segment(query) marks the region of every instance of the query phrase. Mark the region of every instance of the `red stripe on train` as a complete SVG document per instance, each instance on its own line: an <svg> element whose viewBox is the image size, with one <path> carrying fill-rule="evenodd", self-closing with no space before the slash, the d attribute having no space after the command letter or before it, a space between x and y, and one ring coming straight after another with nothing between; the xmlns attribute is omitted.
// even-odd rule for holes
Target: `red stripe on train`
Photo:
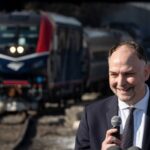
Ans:
<svg viewBox="0 0 150 150"><path fill-rule="evenodd" d="M27 86L31 84L27 81L25 80L6 80L2 82L2 84L7 85L22 85Z"/></svg>
<svg viewBox="0 0 150 150"><path fill-rule="evenodd" d="M40 53L41 52L47 51L49 50L52 43L51 43L52 41L53 27L51 23L47 17L43 15L42 17L41 15L40 24L40 29L38 41L36 49L36 52Z"/></svg>

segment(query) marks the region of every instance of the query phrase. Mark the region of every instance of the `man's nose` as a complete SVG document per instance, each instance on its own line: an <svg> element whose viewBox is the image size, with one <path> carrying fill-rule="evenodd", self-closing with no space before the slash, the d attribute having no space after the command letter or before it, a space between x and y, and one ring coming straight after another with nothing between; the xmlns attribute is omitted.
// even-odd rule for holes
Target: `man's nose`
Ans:
<svg viewBox="0 0 150 150"><path fill-rule="evenodd" d="M126 83L126 79L124 75L119 75L118 78L118 86L124 86Z"/></svg>

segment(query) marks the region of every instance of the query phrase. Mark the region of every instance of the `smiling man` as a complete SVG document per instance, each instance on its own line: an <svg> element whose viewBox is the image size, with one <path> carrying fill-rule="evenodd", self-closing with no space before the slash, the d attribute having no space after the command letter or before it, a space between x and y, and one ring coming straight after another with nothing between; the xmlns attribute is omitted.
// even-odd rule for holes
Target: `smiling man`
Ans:
<svg viewBox="0 0 150 150"><path fill-rule="evenodd" d="M134 107L133 118L133 141L131 146L136 146L144 150L150 150L150 129L149 131L150 123L150 112L149 87L145 82L148 80L150 72L147 64L147 60L146 55L142 47L137 44L136 42L132 41L127 42L123 42L117 45L110 49L108 58L109 72L109 81L111 89L115 95L86 106L84 111L76 137L75 150L89 150L87 149L96 150L106 150L113 146L117 145L125 149L130 147L123 147L123 139L114 136L114 133L119 132L120 135L122 135L124 130L127 119L129 114L129 110ZM122 122L120 126L120 131L112 127L111 122L111 118L116 115L117 115L121 118Z"/></svg>
<svg viewBox="0 0 150 150"><path fill-rule="evenodd" d="M126 45L121 45L117 48L110 51L108 62L109 62L109 81L111 90L113 91L115 95L117 95L119 99L125 102L130 105L132 105L136 103L142 98L144 97L146 89L145 81L147 80L149 76L148 67L146 64L146 59L140 55L140 50L138 51L139 50L136 51L132 45L128 44Z"/></svg>

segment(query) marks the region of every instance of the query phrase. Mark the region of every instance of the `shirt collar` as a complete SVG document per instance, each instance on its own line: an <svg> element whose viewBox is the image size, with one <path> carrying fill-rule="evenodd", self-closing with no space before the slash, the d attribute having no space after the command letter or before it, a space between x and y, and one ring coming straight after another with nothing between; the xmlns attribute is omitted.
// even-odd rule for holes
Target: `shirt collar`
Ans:
<svg viewBox="0 0 150 150"><path fill-rule="evenodd" d="M149 97L149 88L146 84L146 93L144 97L137 103L134 105L134 107L141 110L146 111ZM118 99L119 110L120 109L126 109L130 106L129 105L122 101Z"/></svg>

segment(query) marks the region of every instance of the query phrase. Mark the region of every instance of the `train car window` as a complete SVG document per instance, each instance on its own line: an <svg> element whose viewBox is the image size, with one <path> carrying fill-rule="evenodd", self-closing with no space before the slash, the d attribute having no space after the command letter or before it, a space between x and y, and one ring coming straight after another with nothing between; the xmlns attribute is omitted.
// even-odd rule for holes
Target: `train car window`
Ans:
<svg viewBox="0 0 150 150"><path fill-rule="evenodd" d="M62 28L58 28L57 34L58 36L58 49L59 53L62 49L66 49L66 38L67 34L66 30Z"/></svg>
<svg viewBox="0 0 150 150"><path fill-rule="evenodd" d="M1 25L0 28L0 45L4 45L9 44L7 45L12 44L16 41L15 40L14 37L15 39L15 33L16 31L14 27L9 27Z"/></svg>
<svg viewBox="0 0 150 150"><path fill-rule="evenodd" d="M39 31L39 26L35 25L22 25L10 24L12 25L4 24L0 24L0 49L2 53L15 56L16 57L22 55L29 54L34 52L37 44ZM20 54L19 53L11 54L9 48L12 46L23 46L25 50L24 53Z"/></svg>
<svg viewBox="0 0 150 150"><path fill-rule="evenodd" d="M54 41L53 50L55 50L51 52L50 63L50 73L52 80L52 82L59 82L57 81L61 80L61 76L62 76L61 72L62 66L63 58L66 48L66 33L67 35L65 28L58 27L57 30L56 35L54 37Z"/></svg>
<svg viewBox="0 0 150 150"><path fill-rule="evenodd" d="M79 51L81 46L81 34L78 30L70 29L68 32L67 45L67 49L71 49L75 51Z"/></svg>
<svg viewBox="0 0 150 150"><path fill-rule="evenodd" d="M54 38L53 42L54 40L53 44L53 48L55 52L58 48L58 37L55 33Z"/></svg>
<svg viewBox="0 0 150 150"><path fill-rule="evenodd" d="M38 27L23 27L9 26L5 27L0 25L0 44L10 44L10 45L14 43L15 41L15 44L19 44L20 42L20 37L24 37L24 38L26 42L26 43L23 44L30 44L34 45L32 44L36 45L38 36ZM15 39L19 38L18 39L18 40Z"/></svg>
<svg viewBox="0 0 150 150"><path fill-rule="evenodd" d="M71 49L75 51L76 51L80 50L81 46L81 31L77 30L73 28L69 28L61 27L60 28L59 27L57 31L58 39L58 50L67 50Z"/></svg>
<svg viewBox="0 0 150 150"><path fill-rule="evenodd" d="M74 28L66 26L58 26L56 34L57 38L57 48L59 48L55 51L53 51L53 55L51 52L51 73L55 82L68 80L69 79L67 75L69 72L70 68L71 68L78 63L76 61L77 54L80 49L82 45L81 40L81 31L80 31L76 28ZM54 44L53 47L54 49Z"/></svg>
<svg viewBox="0 0 150 150"><path fill-rule="evenodd" d="M39 30L38 32L39 28L36 26L31 26L29 27L20 27L20 36L24 37L26 39L26 43L24 44L32 45L36 45L38 37L38 34Z"/></svg>
<svg viewBox="0 0 150 150"><path fill-rule="evenodd" d="M0 44L8 44L6 45L18 44L22 43L27 45L29 44L30 45L36 45L37 43L39 28L35 26L29 27L31 26L17 26L19 27L13 26L6 26L0 25ZM22 41L23 38L24 40L24 42L19 42Z"/></svg>

